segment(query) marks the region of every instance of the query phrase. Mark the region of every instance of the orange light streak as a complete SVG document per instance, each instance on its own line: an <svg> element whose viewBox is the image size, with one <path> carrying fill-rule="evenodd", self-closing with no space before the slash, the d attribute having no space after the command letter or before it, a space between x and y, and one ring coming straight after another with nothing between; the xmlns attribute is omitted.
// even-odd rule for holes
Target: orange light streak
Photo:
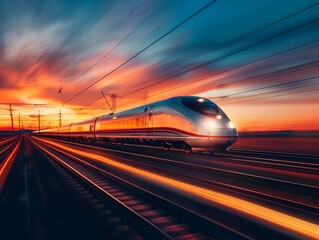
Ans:
<svg viewBox="0 0 319 240"><path fill-rule="evenodd" d="M15 136L10 138L9 138L5 140L0 141L0 145L2 145L13 140L13 139L17 137Z"/></svg>
<svg viewBox="0 0 319 240"><path fill-rule="evenodd" d="M2 189L5 182L8 174L10 170L16 155L21 143L21 138L19 142L18 142L13 150L4 161L1 165L0 163L0 194L2 191Z"/></svg>
<svg viewBox="0 0 319 240"><path fill-rule="evenodd" d="M308 237L319 239L319 225L289 215L245 200L222 193L176 180L130 166L110 159L104 156L92 153L88 153L80 150L77 150L49 140L37 139L41 141L57 147L66 151L104 163L125 171L131 174L134 174L152 181L154 181L174 188L196 196L222 205L264 220L281 227L281 228L288 229L292 231Z"/></svg>

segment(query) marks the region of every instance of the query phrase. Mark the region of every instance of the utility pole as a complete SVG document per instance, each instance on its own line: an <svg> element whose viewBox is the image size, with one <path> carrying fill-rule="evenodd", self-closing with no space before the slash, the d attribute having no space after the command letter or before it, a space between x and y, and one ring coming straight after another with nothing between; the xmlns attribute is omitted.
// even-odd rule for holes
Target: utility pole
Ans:
<svg viewBox="0 0 319 240"><path fill-rule="evenodd" d="M8 103L4 102L4 103L1 102L0 104L3 105L3 104L7 104L9 105L9 109L11 120L11 129L13 133L14 129L14 124L12 110L13 112L12 105L25 106L45 106L48 104L36 103L31 104L27 103Z"/></svg>
<svg viewBox="0 0 319 240"><path fill-rule="evenodd" d="M14 131L14 124L13 119L12 108L12 104L9 104L9 108L11 120L11 124L12 132Z"/></svg>

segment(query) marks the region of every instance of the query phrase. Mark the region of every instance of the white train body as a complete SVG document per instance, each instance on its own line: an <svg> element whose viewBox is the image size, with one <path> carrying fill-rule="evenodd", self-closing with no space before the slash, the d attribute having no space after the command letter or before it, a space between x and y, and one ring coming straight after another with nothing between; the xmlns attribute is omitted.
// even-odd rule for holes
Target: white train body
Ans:
<svg viewBox="0 0 319 240"><path fill-rule="evenodd" d="M204 98L189 96L184 97L175 97L149 104L129 110L113 114L100 116L89 120L54 129L41 130L41 135L61 136L91 140L97 140L105 142L135 143L147 145L160 145L167 149L171 147L182 147L188 152L193 150L198 151L207 151L212 152L225 150L237 140L238 135L236 129L227 116L216 104L209 100Z"/></svg>

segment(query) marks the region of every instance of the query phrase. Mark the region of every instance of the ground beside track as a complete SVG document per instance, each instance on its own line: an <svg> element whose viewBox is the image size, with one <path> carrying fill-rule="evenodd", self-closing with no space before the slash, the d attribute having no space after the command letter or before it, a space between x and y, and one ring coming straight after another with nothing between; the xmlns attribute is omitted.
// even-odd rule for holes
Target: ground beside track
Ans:
<svg viewBox="0 0 319 240"><path fill-rule="evenodd" d="M239 137L237 141L230 149L244 149L261 150L275 152L292 153L315 154L319 155L319 138L305 137Z"/></svg>

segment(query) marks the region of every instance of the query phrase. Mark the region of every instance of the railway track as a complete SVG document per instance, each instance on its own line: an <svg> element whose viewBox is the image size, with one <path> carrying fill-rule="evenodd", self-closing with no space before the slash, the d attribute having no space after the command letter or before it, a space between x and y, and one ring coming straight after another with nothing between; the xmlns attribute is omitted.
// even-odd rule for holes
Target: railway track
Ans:
<svg viewBox="0 0 319 240"><path fill-rule="evenodd" d="M63 228L71 222L70 231L64 238L86 239L90 237L97 239L270 239L283 239L306 238L311 235L315 223L319 218L319 206L316 200L318 194L316 180L318 172L317 162L312 155L307 155L305 160L288 155L266 154L257 152L255 159L252 150L246 156L243 151L231 151L227 153L218 153L213 157L202 154L194 154L190 155L174 151L168 152L129 146L105 145L97 143L87 144L25 136L5 139L0 139L0 171L6 164L6 171L12 171L7 167L13 163L12 174L20 167L15 178L2 175L0 179L9 179L9 185L13 183L21 190L25 204L24 211L30 213L28 220L19 221L21 226L28 226L31 237L38 236L42 238L49 236L60 237L64 235L63 231L55 228ZM289 231L286 227L286 217L299 221L303 228L293 227ZM13 209L17 207L8 200L6 204ZM18 206L21 199L17 191L16 199ZM74 209L68 213L64 216L63 209ZM59 213L53 215L51 209L56 209ZM285 220L279 227L277 221ZM14 216L9 222L15 223ZM29 205L28 196L32 196ZM43 229L43 233L38 233L39 229ZM7 186L6 191L13 189ZM269 222L270 216L275 219ZM19 218L25 218L17 213Z"/></svg>
<svg viewBox="0 0 319 240"><path fill-rule="evenodd" d="M103 205L99 200L79 183L81 182L92 187L109 200L115 201L117 206L116 209L121 208L120 212L124 212L120 216L129 216L139 220L138 226L131 226L132 229L143 226L142 237L148 239L144 234L150 231L153 240L155 235L161 238L173 239L221 239L225 237L232 239L252 239L249 236L230 228L223 224L203 216L158 195L151 192L146 189L126 180L70 154L64 152L54 147L42 144L38 142L34 142L34 144L64 169L62 174L73 184L77 184L71 188L80 190L85 194L90 194L92 203L98 208L101 214L105 213L108 214L111 210L104 209ZM76 182L74 178L79 179ZM114 218L115 221L120 219Z"/></svg>
<svg viewBox="0 0 319 240"><path fill-rule="evenodd" d="M138 161L125 158L124 161L139 167L160 171L167 172L171 175L178 175L186 180L190 179L201 184L205 183L216 188L244 197L249 197L259 201L267 202L288 209L299 211L304 211L308 214L317 216L319 213L319 207L314 200L311 204L308 198L303 198L309 191L316 195L318 187L313 180L318 176L319 168L310 164L303 168L295 169L298 167L291 164L290 169L288 165L283 171L267 177L267 168L276 169L282 169L282 164L287 165L287 160L274 159L259 161L260 156L255 159L248 159L244 156L238 156L234 154L228 154L221 154L221 159L207 161L207 157L204 156L205 161L201 160L202 155L198 154L196 156L198 163L185 157L183 154L170 155L169 158L162 156L163 157L152 156L138 152L125 151L112 148L102 152L107 154L120 153L126 156L131 156L139 160ZM290 176L283 178L285 171L288 172L294 174L299 171L309 173L309 179L305 181L301 178L302 181L299 181L299 177ZM247 166L264 166L263 172L253 173L244 171ZM275 187L281 186L281 188L286 190L291 189L290 193L281 192L271 193L270 189L274 189L274 185ZM204 173L197 177L186 170L192 168ZM235 181L245 179L246 186L239 186ZM98 151L105 150L104 148L93 146L91 147ZM231 167L239 170L227 169L227 163L231 163ZM153 163L159 163L164 166L164 170L158 165ZM71 143L77 146L83 146L83 144L75 143ZM267 181L270 187L263 186ZM238 164L239 161L242 165L237 166L232 163ZM216 178L222 173L223 178ZM184 167L186 171L181 171ZM209 177L213 174L214 178ZM271 163L275 160L275 164Z"/></svg>
<svg viewBox="0 0 319 240"><path fill-rule="evenodd" d="M216 173L231 174L243 177L254 178L254 181L259 180L296 186L304 187L312 189L318 189L319 187L313 180L318 176L319 168L319 163L314 163L290 162L286 160L261 158L257 156L256 158L226 153L217 154L215 158L207 160L207 156L203 156L200 154L193 155L197 158L195 162L193 157L178 153L172 154L167 154L160 156L153 156L147 153L143 153L140 151L134 151L134 149L127 149L123 150L120 148L106 148L100 145L96 146L93 145L89 148L98 150L110 156L114 156L119 153L127 156L131 156L141 160L146 159L151 161L140 161L136 164L146 164L149 168L153 162L159 162L170 165L174 165L180 167L195 168L204 171L210 171ZM85 146L83 143L72 143L72 146L78 147ZM71 144L67 141L58 141L62 143ZM297 172L302 172L303 175L298 176ZM258 170L258 174L253 172ZM135 161L126 160L134 163ZM307 176L303 173L310 174ZM238 169L235 171L232 169Z"/></svg>
<svg viewBox="0 0 319 240"><path fill-rule="evenodd" d="M236 176L237 172L221 171L212 170L211 166L206 166L205 162L199 161L199 164L190 163L188 159L184 159L182 155L168 154L170 158L151 156L144 154L134 152L130 152L131 149L127 152L117 149L106 149L94 146L88 148L88 154L97 152L108 158L117 156L118 160L126 163L139 169L148 169L149 171L162 173L168 176L173 176L181 181L192 182L193 184L215 189L221 192L244 199L247 199L265 206L270 206L275 210L283 212L289 212L293 215L301 215L306 217L309 221L316 221L318 218L318 206L307 202L300 199L271 192L264 189L253 189L259 185L256 180L252 181L255 175L239 174L240 178L248 182L255 182L252 186L248 186L244 187L236 184ZM301 185L305 188L309 187L312 192L308 196L316 195L315 190L312 185L306 186L293 182L278 181L276 179L269 179L272 186L277 186L278 183L291 185L299 189ZM229 218L235 218L244 223L244 219L235 214L237 216L229 216L226 222L215 217L213 219L224 225L228 226L231 229L236 229L235 231L241 232L242 227L233 227L237 224L230 223ZM62 142L67 146L74 148L74 153L81 151L82 144ZM218 172L222 172L222 181L213 180ZM195 211L203 216L209 217L213 216L197 209ZM99 167L98 163L87 158L85 161ZM263 237L253 232L252 235L248 234L251 238L261 238ZM265 177L258 178L261 184L268 181ZM149 188L148 185L146 188L158 193L160 190L153 187ZM184 161L178 159L172 160L179 155ZM141 187L144 183L142 181L137 183ZM280 239L285 239L285 234L280 236ZM192 172L197 172L199 176L193 175ZM170 195L167 192L161 195L168 196ZM234 183L227 183L231 179ZM294 190L284 189L289 192ZM109 168L107 172L113 172ZM253 226L252 222L247 225ZM219 212L216 208L213 211ZM242 232L247 233L247 229ZM128 175L123 178L127 179ZM208 178L213 175L212 179ZM271 234L276 236L276 233ZM266 231L272 231L268 229Z"/></svg>
<svg viewBox="0 0 319 240"><path fill-rule="evenodd" d="M318 159L319 159L319 155L312 154L294 153L273 152L267 151L258 150L242 149L232 148L231 150L226 153L222 153L217 155L226 156L232 156L244 158L249 159L255 159L259 160L263 162L271 162L275 163L277 162L280 164L289 164L298 167L307 166L311 167L312 166L319 168Z"/></svg>
<svg viewBox="0 0 319 240"><path fill-rule="evenodd" d="M15 137L0 140L0 194L2 191L2 189L5 182L9 173L13 163L16 155L19 149L21 142L21 138L17 136L13 136Z"/></svg>
<svg viewBox="0 0 319 240"><path fill-rule="evenodd" d="M210 160L213 161L218 157L232 157L233 160L241 161L249 163L256 163L268 165L271 164L288 167L297 168L299 167L307 169L319 169L319 155L311 154L296 153L276 152L248 149L235 148L231 148L228 152L219 152L212 155L205 153L199 154L195 152L189 155L182 154L183 151L179 149L174 149L170 153L175 153L185 160L194 156L199 159L202 157L206 159L209 156L211 156ZM122 144L105 144L98 142L90 142L82 140L78 140L61 138L51 138L60 142L71 143L83 145L87 145L99 147L108 149L109 151L130 153L139 152L134 150L139 149L143 150L148 149L157 149L162 153L164 148L155 146L144 146L133 144L123 144L129 148L125 148L125 152L123 149Z"/></svg>

